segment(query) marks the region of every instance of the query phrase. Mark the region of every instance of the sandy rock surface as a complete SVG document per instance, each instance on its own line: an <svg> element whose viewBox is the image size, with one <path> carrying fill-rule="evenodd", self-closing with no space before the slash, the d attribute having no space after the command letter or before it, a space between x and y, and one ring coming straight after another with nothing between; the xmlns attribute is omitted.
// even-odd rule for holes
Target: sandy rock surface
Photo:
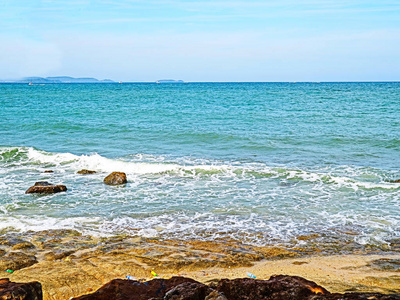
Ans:
<svg viewBox="0 0 400 300"><path fill-rule="evenodd" d="M357 255L311 255L300 253L298 249L286 249L282 247L256 247L229 240L211 242L159 240L125 236L102 238L84 236L74 231L62 230L64 231L46 231L27 234L15 234L3 235L0 239L0 264L3 263L3 277L9 277L11 281L18 282L38 281L42 284L44 299L67 299L93 292L114 279L125 279L128 275L142 281L157 278L170 278L174 276L184 276L206 284L217 282L222 278L230 279L248 277L247 273L252 273L258 279L266 280L277 274L300 276L312 281L332 292L363 292L400 293L400 254L391 252L376 254L365 253ZM4 268L11 268L12 273L7 273ZM21 266L19 260L24 262Z"/></svg>

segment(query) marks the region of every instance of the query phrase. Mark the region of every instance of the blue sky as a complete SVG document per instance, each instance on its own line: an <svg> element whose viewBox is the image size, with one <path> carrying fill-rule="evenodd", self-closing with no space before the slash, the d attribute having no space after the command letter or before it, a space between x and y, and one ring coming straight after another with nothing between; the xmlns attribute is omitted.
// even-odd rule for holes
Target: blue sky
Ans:
<svg viewBox="0 0 400 300"><path fill-rule="evenodd" d="M186 81L381 81L400 80L400 1L340 0L303 1L299 0L229 1L221 0L189 1L169 0L165 1L141 0L0 0L0 78L14 78L26 76L45 76L66 75L78 77L92 77L126 81L152 81L165 78L182 79Z"/></svg>

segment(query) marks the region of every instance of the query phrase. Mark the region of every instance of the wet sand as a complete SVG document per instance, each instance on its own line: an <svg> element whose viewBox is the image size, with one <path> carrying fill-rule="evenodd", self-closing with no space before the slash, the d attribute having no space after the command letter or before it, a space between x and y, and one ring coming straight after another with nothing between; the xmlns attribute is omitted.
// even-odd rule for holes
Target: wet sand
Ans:
<svg viewBox="0 0 400 300"><path fill-rule="evenodd" d="M301 276L323 286L331 292L365 292L400 293L400 253L391 251L384 252L366 251L360 253L328 255L323 249L312 252L314 245L308 250L290 249L282 247L258 247L242 244L237 241L216 241L212 242L147 239L124 236L102 239L82 235L72 231L46 231L46 232L16 235L5 234L0 241L2 253L0 264L2 270L15 268L13 274L3 271L3 278L7 277L16 282L40 281L43 287L44 299L67 299L94 291L111 280L129 275L139 279L148 280L155 277L166 278L178 275L189 277L201 282L208 283L223 278L234 278L247 277L248 272L254 274L257 279L268 279L272 275L280 274Z"/></svg>

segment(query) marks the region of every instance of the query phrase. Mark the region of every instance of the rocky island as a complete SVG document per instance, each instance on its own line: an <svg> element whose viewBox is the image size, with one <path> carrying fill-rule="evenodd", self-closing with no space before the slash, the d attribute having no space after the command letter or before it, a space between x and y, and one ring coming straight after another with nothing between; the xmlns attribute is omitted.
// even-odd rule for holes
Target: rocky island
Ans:
<svg viewBox="0 0 400 300"><path fill-rule="evenodd" d="M45 84L66 83L115 83L115 81L109 79L99 80L95 78L88 77L80 78L76 78L68 76L57 76L55 77L26 77L21 79L11 80L0 80L0 83L18 83L41 84Z"/></svg>

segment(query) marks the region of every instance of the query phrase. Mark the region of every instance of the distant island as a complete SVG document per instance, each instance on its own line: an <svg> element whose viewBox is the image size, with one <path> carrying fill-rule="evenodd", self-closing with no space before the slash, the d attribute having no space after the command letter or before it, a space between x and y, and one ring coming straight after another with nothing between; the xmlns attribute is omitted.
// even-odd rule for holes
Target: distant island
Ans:
<svg viewBox="0 0 400 300"><path fill-rule="evenodd" d="M0 82L15 83L41 84L50 83L115 83L114 81L109 79L99 80L95 78L77 78L66 76L57 76L55 77L45 77L47 78L39 77L26 77L22 79L18 80L0 80Z"/></svg>
<svg viewBox="0 0 400 300"><path fill-rule="evenodd" d="M156 83L184 83L184 81L182 80L164 79L162 80L157 80Z"/></svg>
<svg viewBox="0 0 400 300"><path fill-rule="evenodd" d="M47 84L68 83L117 83L114 81L109 79L105 79L101 80L95 78L89 77L82 77L78 78L67 76L54 76L52 77L25 77L21 79L10 79L4 80L0 79L0 83L15 83L38 84ZM172 84L181 83L186 83L182 80L166 79L161 79L154 82L158 84L167 83L174 83ZM119 83L123 83L120 80Z"/></svg>

